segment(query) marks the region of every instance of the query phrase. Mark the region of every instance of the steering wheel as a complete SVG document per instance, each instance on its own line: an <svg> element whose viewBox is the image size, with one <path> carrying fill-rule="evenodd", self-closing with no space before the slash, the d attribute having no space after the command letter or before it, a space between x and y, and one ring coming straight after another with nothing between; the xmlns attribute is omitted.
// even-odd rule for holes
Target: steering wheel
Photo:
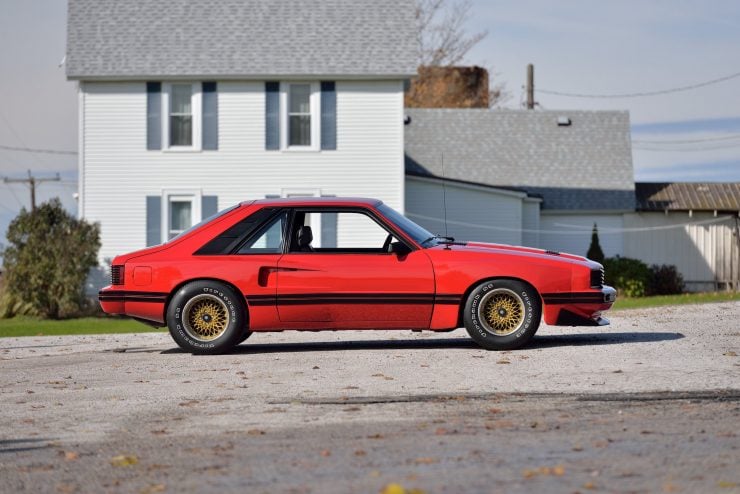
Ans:
<svg viewBox="0 0 740 494"><path fill-rule="evenodd" d="M393 237L390 233L386 238L385 240L382 248L383 252L391 253L391 245L393 238Z"/></svg>

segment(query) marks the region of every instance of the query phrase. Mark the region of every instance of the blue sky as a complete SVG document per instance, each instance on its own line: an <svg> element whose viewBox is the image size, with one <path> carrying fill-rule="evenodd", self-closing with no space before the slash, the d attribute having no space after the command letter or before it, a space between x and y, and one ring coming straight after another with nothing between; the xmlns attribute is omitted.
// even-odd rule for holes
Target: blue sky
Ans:
<svg viewBox="0 0 740 494"><path fill-rule="evenodd" d="M608 2L588 0L521 0L515 1L473 0L470 31L487 29L490 35L470 52L467 62L493 68L495 81L504 82L511 97L503 106L519 108L527 63L535 64L535 88L582 93L617 93L650 91L687 85L740 72L740 3L736 0L626 0ZM633 127L635 178L640 181L740 181L740 77L735 79L687 92L633 99L579 99L536 93L537 100L544 109L606 109L629 110ZM65 53L66 4L64 0L0 0L0 93L5 97L0 107L0 145L73 150L77 148L77 104L76 85L65 80L63 68L58 66ZM71 210L75 210L76 157L0 150L0 176L21 176L29 169L43 177L61 171L63 183L42 185L38 192L39 202L57 194ZM27 188L0 184L0 232L20 207L29 204ZM667 140L694 141L687 143L660 143Z"/></svg>

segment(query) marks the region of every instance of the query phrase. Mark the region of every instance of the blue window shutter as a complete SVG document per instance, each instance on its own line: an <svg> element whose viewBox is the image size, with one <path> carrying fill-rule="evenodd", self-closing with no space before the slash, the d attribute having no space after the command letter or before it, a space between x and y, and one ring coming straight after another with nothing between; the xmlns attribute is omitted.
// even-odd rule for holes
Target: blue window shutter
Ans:
<svg viewBox="0 0 740 494"><path fill-rule="evenodd" d="M265 150L279 150L280 146L280 126L279 122L280 118L279 86L279 82L270 81L265 83L266 100L265 121L266 140L265 145Z"/></svg>
<svg viewBox="0 0 740 494"><path fill-rule="evenodd" d="M161 228L162 226L161 205L161 196L146 196L146 247L162 244Z"/></svg>
<svg viewBox="0 0 740 494"><path fill-rule="evenodd" d="M218 150L218 105L217 82L202 82L202 150Z"/></svg>
<svg viewBox="0 0 740 494"><path fill-rule="evenodd" d="M336 107L336 86L334 81L321 81L321 150L337 150Z"/></svg>
<svg viewBox="0 0 740 494"><path fill-rule="evenodd" d="M205 219L210 217L214 215L218 212L218 196L202 196L201 201L201 219Z"/></svg>
<svg viewBox="0 0 740 494"><path fill-rule="evenodd" d="M147 150L158 150L162 149L162 125L161 82L146 82L147 96Z"/></svg>

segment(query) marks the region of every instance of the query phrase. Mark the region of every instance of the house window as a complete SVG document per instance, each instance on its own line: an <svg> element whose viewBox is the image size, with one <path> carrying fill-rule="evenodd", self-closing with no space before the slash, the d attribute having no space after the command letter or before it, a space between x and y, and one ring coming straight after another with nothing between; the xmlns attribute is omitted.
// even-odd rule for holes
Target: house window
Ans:
<svg viewBox="0 0 740 494"><path fill-rule="evenodd" d="M186 83L171 83L163 85L166 96L163 100L164 109L163 114L167 116L163 120L164 127L163 134L166 138L166 148L172 150L198 151L201 147L202 93L200 84Z"/></svg>
<svg viewBox="0 0 740 494"><path fill-rule="evenodd" d="M289 146L311 146L311 88L310 84L290 84L288 95L289 102L288 119Z"/></svg>
<svg viewBox="0 0 740 494"><path fill-rule="evenodd" d="M167 240L171 239L193 226L194 222L194 196L169 196L168 207L169 212L168 217Z"/></svg>
<svg viewBox="0 0 740 494"><path fill-rule="evenodd" d="M318 150L320 141L320 88L318 83L285 83L282 92L284 110L281 117L283 122L283 148L301 150Z"/></svg>

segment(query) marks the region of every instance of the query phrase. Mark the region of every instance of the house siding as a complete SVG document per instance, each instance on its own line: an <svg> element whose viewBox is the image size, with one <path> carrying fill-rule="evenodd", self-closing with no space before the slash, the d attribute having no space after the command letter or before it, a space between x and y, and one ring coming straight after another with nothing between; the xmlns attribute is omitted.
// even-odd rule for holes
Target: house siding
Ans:
<svg viewBox="0 0 740 494"><path fill-rule="evenodd" d="M447 183L444 191L441 182L407 175L406 182L406 215L411 219L433 233L445 235L445 219L444 202L447 207L447 235L452 236L459 240L492 242L518 245L522 244L522 223L524 194L501 193L493 189L487 190L481 187L474 187L457 184L451 182Z"/></svg>
<svg viewBox="0 0 740 494"><path fill-rule="evenodd" d="M740 248L737 235L738 224L737 219L721 214L716 218L713 213L694 213L690 217L687 212L655 213L646 212L625 215L625 225L629 230L625 233L625 256L638 259L648 264L664 264L675 265L683 277L689 291L706 291L731 287L738 288L740 279Z"/></svg>
<svg viewBox="0 0 740 494"><path fill-rule="evenodd" d="M262 81L218 81L219 150L215 151L187 152L177 151L147 151L146 113L146 84L142 82L86 82L81 85L81 123L83 139L80 157L82 199L80 209L81 217L100 223L102 246L99 258L106 260L118 254L142 248L146 246L146 196L161 195L164 189L192 191L205 196L217 196L220 209L241 201L292 192L319 193L326 195L362 196L379 198L392 207L403 212L403 87L401 81L337 81L337 151L265 151L265 87Z"/></svg>

